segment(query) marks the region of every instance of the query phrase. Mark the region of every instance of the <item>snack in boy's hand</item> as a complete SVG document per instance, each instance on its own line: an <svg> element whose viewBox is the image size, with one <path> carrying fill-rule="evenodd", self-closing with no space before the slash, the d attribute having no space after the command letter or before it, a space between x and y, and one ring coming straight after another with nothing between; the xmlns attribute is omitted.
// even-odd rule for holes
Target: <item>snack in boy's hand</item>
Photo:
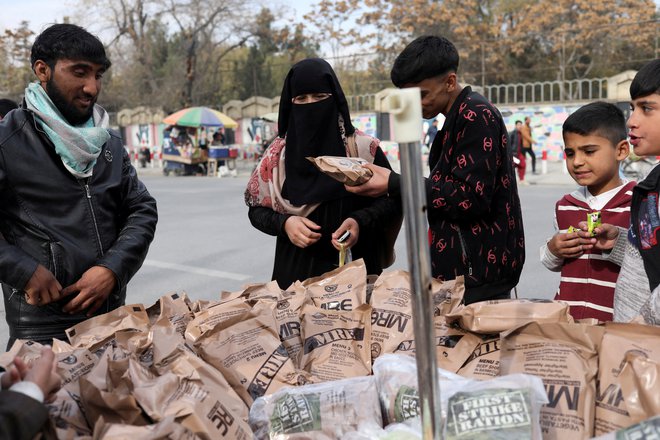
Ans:
<svg viewBox="0 0 660 440"><path fill-rule="evenodd" d="M566 232L569 233L574 233L579 231L580 229L575 227L571 225L567 230Z"/></svg>
<svg viewBox="0 0 660 440"><path fill-rule="evenodd" d="M315 164L320 171L336 180L349 186L357 186L366 182L371 178L373 174L371 170L362 166L368 163L368 161L359 157L320 156L316 157L306 157L309 161Z"/></svg>
<svg viewBox="0 0 660 440"><path fill-rule="evenodd" d="M588 214L587 213L588 232L589 232L591 236L595 236L595 234L594 229L601 226L602 223L601 218L601 213L600 211L596 211Z"/></svg>

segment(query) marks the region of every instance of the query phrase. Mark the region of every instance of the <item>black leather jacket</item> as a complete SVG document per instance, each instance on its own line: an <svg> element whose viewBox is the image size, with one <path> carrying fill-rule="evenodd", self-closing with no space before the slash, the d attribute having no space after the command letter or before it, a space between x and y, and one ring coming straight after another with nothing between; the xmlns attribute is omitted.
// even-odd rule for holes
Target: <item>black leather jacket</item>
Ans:
<svg viewBox="0 0 660 440"><path fill-rule="evenodd" d="M0 122L0 231L4 239L0 236L0 281L3 287L6 315L10 330L10 344L17 338L48 342L52 337L65 339L64 330L87 318L84 314L72 315L62 312L62 308L71 297L40 307L28 305L22 291L39 263L50 270L64 288L76 282L86 270L95 265L106 267L115 273L117 287L96 314L105 313L124 304L127 283L141 266L154 235L157 221L156 202L139 179L119 136L113 132L97 160L91 178L77 179L66 170L51 141L36 124L32 112L18 108Z"/></svg>

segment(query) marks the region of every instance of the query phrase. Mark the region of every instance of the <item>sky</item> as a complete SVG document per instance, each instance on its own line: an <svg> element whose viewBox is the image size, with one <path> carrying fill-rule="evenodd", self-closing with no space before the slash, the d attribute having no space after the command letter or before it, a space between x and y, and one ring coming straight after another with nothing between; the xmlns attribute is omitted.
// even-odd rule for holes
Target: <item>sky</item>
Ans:
<svg viewBox="0 0 660 440"><path fill-rule="evenodd" d="M71 14L73 7L77 2L74 0L0 0L0 32L4 29L8 28L13 29L19 27L21 21L26 20L30 23L29 27L37 34L49 24L56 22L61 22L64 16ZM295 12L296 18L299 21L305 13L309 11L311 5L316 0L280 0L280 4L286 5L287 9ZM266 3L273 8L271 1Z"/></svg>
<svg viewBox="0 0 660 440"><path fill-rule="evenodd" d="M25 20L29 21L31 29L37 33L47 24L57 21L61 21L63 16L66 15L67 7L66 1L48 0L0 0L0 29L8 28L13 29L18 27L21 21Z"/></svg>

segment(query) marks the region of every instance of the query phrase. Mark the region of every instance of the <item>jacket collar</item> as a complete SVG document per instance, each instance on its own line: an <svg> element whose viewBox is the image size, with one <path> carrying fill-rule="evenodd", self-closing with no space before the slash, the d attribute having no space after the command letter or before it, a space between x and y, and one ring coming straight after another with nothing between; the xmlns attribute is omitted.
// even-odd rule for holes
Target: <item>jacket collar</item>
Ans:
<svg viewBox="0 0 660 440"><path fill-rule="evenodd" d="M637 188L648 191L658 188L658 183L660 180L660 166L656 165L651 171L647 177L643 180L637 184Z"/></svg>

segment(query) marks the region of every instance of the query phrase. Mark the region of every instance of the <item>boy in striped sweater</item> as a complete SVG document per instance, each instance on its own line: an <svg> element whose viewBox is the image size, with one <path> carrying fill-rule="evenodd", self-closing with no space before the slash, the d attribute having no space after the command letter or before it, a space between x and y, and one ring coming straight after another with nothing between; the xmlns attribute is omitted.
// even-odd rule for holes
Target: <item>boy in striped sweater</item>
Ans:
<svg viewBox="0 0 660 440"><path fill-rule="evenodd" d="M540 248L541 261L549 270L561 272L561 280L555 300L566 301L570 306L570 312L575 319L594 318L604 321L612 321L614 289L621 266L606 259L599 250L593 249L589 238L581 238L578 232L569 231L570 226L577 227L585 222L589 213L600 211L602 222L626 228L630 223L630 209L633 183L619 177L619 164L629 153L624 114L615 105L603 102L595 102L582 107L568 117L563 126L564 148L567 170L580 187L557 202L555 212L555 227L558 232Z"/></svg>

